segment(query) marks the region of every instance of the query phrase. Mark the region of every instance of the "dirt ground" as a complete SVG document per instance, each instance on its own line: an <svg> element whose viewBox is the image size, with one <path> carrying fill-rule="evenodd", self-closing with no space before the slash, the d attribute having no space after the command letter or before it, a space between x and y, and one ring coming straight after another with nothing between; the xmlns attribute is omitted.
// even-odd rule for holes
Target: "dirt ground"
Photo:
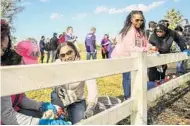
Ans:
<svg viewBox="0 0 190 126"><path fill-rule="evenodd" d="M177 88L155 101L155 105L152 107L148 106L148 125L190 125L190 80L187 84ZM129 117L119 122L118 125L130 125L130 119ZM167 71L167 73L175 73L176 71L175 66L176 65L171 65L170 67ZM172 66L173 66L173 68L171 67Z"/></svg>

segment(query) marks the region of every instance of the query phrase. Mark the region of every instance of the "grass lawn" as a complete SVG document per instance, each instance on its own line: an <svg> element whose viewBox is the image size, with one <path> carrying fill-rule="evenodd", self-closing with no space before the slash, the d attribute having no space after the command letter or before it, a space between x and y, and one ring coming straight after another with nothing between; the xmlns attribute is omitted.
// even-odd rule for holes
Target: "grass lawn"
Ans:
<svg viewBox="0 0 190 126"><path fill-rule="evenodd" d="M122 84L121 85L122 79L121 74L117 75L101 78L98 78L97 80L98 86L99 96L114 96L118 97L122 95L123 95ZM26 95L31 98L39 101L50 101L50 95L52 90L51 88L49 89L38 90L34 91L26 92ZM81 53L80 52L82 60L85 60L86 58L86 54L84 50L84 46L80 45ZM101 59L101 55L102 54L98 53L98 59ZM44 58L45 60L43 61L46 61L46 57ZM40 62L40 57L39 60Z"/></svg>
<svg viewBox="0 0 190 126"><path fill-rule="evenodd" d="M98 87L99 95L100 96L111 96L120 97L120 99L123 94L122 83L122 78L121 74L118 75L110 76L102 78L97 78ZM39 101L50 101L50 94L52 90L53 89L42 89L44 90L40 90L28 92L26 93L29 98L35 99ZM86 58L86 53L84 47L84 45L80 44L79 47L81 50L81 56L82 60L85 60ZM176 67L176 63L171 63L173 64L169 64L170 69L171 68L175 68ZM101 59L101 55L102 54L98 53L98 59ZM46 61L46 57L44 58L45 60L43 61ZM189 63L189 69L190 67L190 61ZM98 48L99 50L101 49L99 48ZM39 60L40 62L40 59ZM51 62L51 59L50 60Z"/></svg>

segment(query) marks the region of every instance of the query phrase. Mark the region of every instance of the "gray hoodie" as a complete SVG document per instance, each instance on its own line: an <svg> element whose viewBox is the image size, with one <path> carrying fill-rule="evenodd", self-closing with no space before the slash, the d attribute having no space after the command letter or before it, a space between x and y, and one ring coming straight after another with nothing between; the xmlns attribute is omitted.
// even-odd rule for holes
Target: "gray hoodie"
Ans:
<svg viewBox="0 0 190 126"><path fill-rule="evenodd" d="M88 80L74 83L55 87L54 90L57 94L60 99L64 105L65 106L67 106L73 103L86 99L85 96L84 92L85 86L86 83L88 94L87 99L88 107L90 107L96 104L97 102L98 95L98 91L96 79L90 79L92 80ZM54 62L57 63L61 63L61 61L62 60L58 59Z"/></svg>
<svg viewBox="0 0 190 126"><path fill-rule="evenodd" d="M27 116L16 111L14 109L12 106L13 104L11 98L11 96L3 96L5 97L1 97L1 122L2 124L11 125L38 125L39 123L40 118L39 120L39 118L35 118L31 116ZM27 98L25 94L23 94L23 97L20 103L19 102L19 107L22 109L26 109L31 110L40 111L41 105L42 107L42 102L38 102L34 100Z"/></svg>

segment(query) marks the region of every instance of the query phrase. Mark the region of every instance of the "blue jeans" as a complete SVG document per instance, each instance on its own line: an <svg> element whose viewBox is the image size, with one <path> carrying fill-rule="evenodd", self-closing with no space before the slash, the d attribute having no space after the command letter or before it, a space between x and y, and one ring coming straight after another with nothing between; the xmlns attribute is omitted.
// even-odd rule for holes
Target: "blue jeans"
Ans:
<svg viewBox="0 0 190 126"><path fill-rule="evenodd" d="M95 52L87 52L87 60L90 60L92 56L92 59L97 59L97 53Z"/></svg>
<svg viewBox="0 0 190 126"><path fill-rule="evenodd" d="M76 102L74 103L68 106L67 105L67 110L69 119L72 123L73 124L80 122L83 118L84 120L85 115L84 117L84 113L86 110L86 101L84 100L80 100L82 101ZM57 95L57 94L54 90L51 94L51 103L59 106L63 108L65 107Z"/></svg>
<svg viewBox="0 0 190 126"><path fill-rule="evenodd" d="M129 72L125 72L127 73L123 73L123 81L122 81L124 93L124 97L125 99L130 98L131 94L131 73ZM156 83L151 81L147 83L147 90L149 90L155 87L156 87Z"/></svg>
<svg viewBox="0 0 190 126"><path fill-rule="evenodd" d="M125 99L129 98L131 95L131 73L129 72L125 72L127 73L123 73L123 78L122 82L124 93L124 95Z"/></svg>
<svg viewBox="0 0 190 126"><path fill-rule="evenodd" d="M56 54L56 50L52 50L51 52L52 60L52 64L55 60Z"/></svg>
<svg viewBox="0 0 190 126"><path fill-rule="evenodd" d="M41 118L42 116L42 112L33 110L22 109L18 111L18 112L28 116L31 116L37 118Z"/></svg>

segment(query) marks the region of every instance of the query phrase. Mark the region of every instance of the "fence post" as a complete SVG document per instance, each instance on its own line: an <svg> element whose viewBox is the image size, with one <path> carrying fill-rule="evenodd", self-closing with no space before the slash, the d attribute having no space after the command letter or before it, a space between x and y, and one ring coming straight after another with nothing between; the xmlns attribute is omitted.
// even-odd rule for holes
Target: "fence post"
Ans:
<svg viewBox="0 0 190 126"><path fill-rule="evenodd" d="M131 124L134 125L146 125L147 123L147 66L146 62L147 54L145 53L137 53L138 57L138 70L136 71L131 72L131 97L137 98L136 99L134 106L134 114L131 115Z"/></svg>

